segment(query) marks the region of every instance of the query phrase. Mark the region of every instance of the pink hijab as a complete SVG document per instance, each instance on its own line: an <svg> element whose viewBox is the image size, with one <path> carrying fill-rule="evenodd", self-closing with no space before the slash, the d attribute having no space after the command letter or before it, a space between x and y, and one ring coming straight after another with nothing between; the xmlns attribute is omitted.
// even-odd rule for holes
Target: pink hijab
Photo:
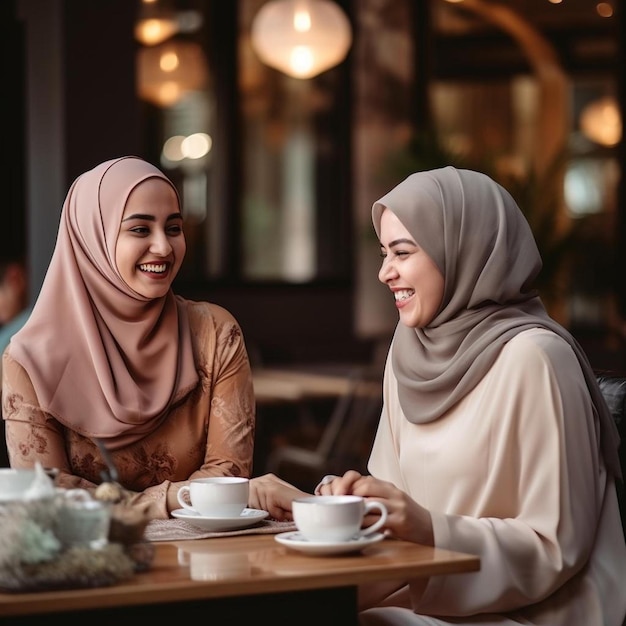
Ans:
<svg viewBox="0 0 626 626"><path fill-rule="evenodd" d="M87 437L102 438L111 450L137 441L154 431L165 419L172 404L186 395L199 382L193 356L188 316L171 289L164 297L150 300L134 292L121 278L115 262L116 243L125 206L131 191L147 178L158 177L172 184L156 167L136 157L129 156L107 161L84 173L74 181L64 202L56 245L41 291L29 320L10 342L10 354L28 373L41 407L67 427Z"/></svg>
<svg viewBox="0 0 626 626"><path fill-rule="evenodd" d="M533 285L543 264L529 225L513 198L504 188L483 173L448 167L412 174L373 205L372 214L374 227L379 238L382 211L386 208L392 211L440 269L445 279L443 300L434 319L425 328L409 328L401 323L397 325L392 342L392 367L398 381L399 400L407 419L414 423L427 423L439 418L474 388L492 366L507 340L529 328L546 328L561 336L571 347L578 360L589 390L601 431L601 446L608 468L617 476L621 475L618 456L619 434L599 387L593 370L582 348L571 334L548 315Z"/></svg>

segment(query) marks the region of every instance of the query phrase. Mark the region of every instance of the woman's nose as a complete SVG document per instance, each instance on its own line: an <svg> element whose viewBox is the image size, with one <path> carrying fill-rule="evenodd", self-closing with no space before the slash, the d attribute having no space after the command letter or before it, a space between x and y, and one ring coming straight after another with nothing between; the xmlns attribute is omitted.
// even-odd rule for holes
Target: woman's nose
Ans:
<svg viewBox="0 0 626 626"><path fill-rule="evenodd" d="M392 261L387 258L384 258L380 269L378 274L379 282L386 283L393 278L397 276L397 273L393 264Z"/></svg>
<svg viewBox="0 0 626 626"><path fill-rule="evenodd" d="M168 238L165 233L156 233L151 241L150 250L152 253L157 254L161 256L165 256L171 252L172 247Z"/></svg>

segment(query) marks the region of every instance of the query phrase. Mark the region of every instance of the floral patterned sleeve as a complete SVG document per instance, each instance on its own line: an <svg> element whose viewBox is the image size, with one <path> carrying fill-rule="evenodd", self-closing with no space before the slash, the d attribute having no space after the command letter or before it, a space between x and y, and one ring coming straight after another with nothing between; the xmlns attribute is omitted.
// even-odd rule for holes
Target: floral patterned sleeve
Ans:
<svg viewBox="0 0 626 626"><path fill-rule="evenodd" d="M205 460L206 465L222 464L229 474L251 477L255 428L255 399L250 365L241 329L235 320L224 309L219 309L217 316L217 341L213 365L213 386L209 414L207 446Z"/></svg>
<svg viewBox="0 0 626 626"><path fill-rule="evenodd" d="M6 350L3 356L2 379L2 412L5 423L5 432L9 459L12 467L32 467L38 460L45 468L57 468L69 472L69 464L66 452L62 425L40 408L34 389L28 375L21 365L11 358Z"/></svg>
<svg viewBox="0 0 626 626"><path fill-rule="evenodd" d="M196 405L193 411L206 426L206 432L202 454L204 460L181 482L171 482L167 490L167 507L169 511L180 508L176 496L178 489L186 480L199 477L220 475L251 476L252 470L255 428L255 401L250 364L241 328L233 316L225 309L214 304L200 303L188 303L192 335L201 382L201 388L192 401Z"/></svg>
<svg viewBox="0 0 626 626"><path fill-rule="evenodd" d="M222 474L250 476L252 469L255 421L255 399L250 365L241 328L232 315L226 310L214 304L192 303L189 315L202 389L196 400L203 420L207 425L203 464L198 470L197 475L216 475L216 471L206 474L205 470L219 468Z"/></svg>

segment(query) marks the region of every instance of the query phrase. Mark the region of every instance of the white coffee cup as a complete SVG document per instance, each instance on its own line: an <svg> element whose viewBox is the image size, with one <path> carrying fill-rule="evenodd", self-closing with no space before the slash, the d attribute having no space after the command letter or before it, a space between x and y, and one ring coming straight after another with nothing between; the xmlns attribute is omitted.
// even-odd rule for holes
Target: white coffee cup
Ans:
<svg viewBox="0 0 626 626"><path fill-rule="evenodd" d="M204 478L192 479L189 484L181 487L178 491L177 498L182 507L198 515L207 517L226 518L239 517L247 505L249 493L249 479L242 477L208 477ZM187 493L190 503L184 498Z"/></svg>
<svg viewBox="0 0 626 626"><path fill-rule="evenodd" d="M294 499L292 503L292 510L294 521L298 530L308 541L317 542L344 542L373 534L381 528L386 522L388 513L385 505L381 502L373 500L367 500L362 497L353 495L320 495ZM376 522L366 528L362 528L363 518L372 511L379 511L380 517Z"/></svg>

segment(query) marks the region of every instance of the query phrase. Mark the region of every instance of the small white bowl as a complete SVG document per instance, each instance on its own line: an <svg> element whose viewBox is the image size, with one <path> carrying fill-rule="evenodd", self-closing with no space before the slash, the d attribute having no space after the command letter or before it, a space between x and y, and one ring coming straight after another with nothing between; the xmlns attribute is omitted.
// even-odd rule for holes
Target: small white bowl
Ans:
<svg viewBox="0 0 626 626"><path fill-rule="evenodd" d="M35 469L17 468L0 468L0 502L8 502L23 499L25 493L35 478Z"/></svg>

